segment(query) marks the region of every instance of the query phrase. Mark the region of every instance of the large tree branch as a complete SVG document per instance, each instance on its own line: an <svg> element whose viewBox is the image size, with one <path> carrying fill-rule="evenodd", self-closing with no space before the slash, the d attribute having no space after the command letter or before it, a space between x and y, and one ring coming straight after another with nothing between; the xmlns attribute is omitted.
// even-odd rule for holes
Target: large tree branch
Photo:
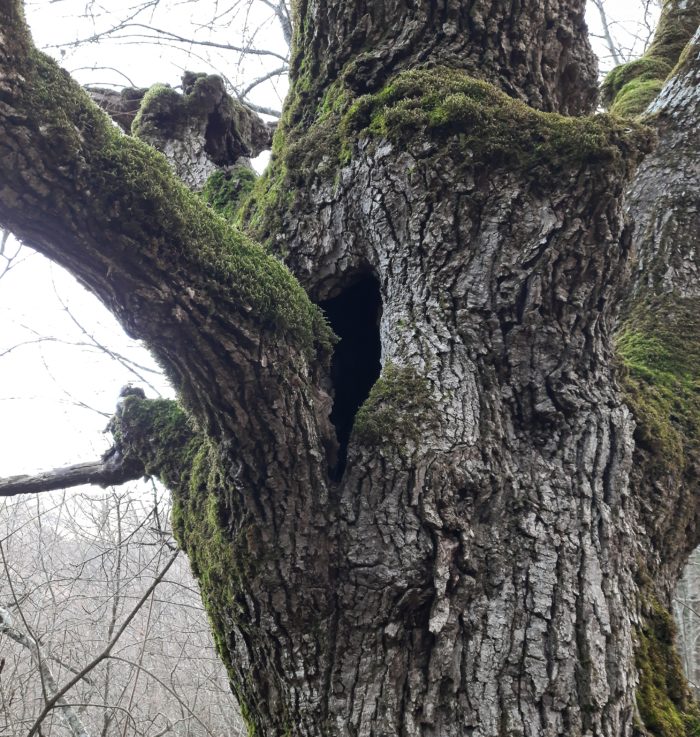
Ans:
<svg viewBox="0 0 700 737"><path fill-rule="evenodd" d="M328 343L328 332L320 313L284 266L230 226L176 180L163 158L150 147L121 133L57 64L33 48L17 2L1 0L0 77L0 221L27 243L67 268L113 311L129 334L147 341L201 426L216 437L237 438L240 459L246 468L263 470L270 462L319 455L320 435L329 433L323 394L315 389L321 365L316 358L317 346ZM294 410L286 413L277 412L281 404Z"/></svg>

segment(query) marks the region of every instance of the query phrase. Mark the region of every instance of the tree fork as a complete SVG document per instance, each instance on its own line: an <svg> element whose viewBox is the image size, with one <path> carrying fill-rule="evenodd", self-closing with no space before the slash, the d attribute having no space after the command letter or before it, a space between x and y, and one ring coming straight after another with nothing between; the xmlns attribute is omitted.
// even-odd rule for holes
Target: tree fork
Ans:
<svg viewBox="0 0 700 737"><path fill-rule="evenodd" d="M145 191L131 175L117 199L130 214L164 208L157 232L140 220L106 222L89 209L79 220L33 187L54 235L68 233L69 259L45 230L28 221L16 204L24 192L1 168L0 217L80 275L163 360L181 390L192 419L173 406L125 396L117 431L174 491L174 529L198 576L219 649L252 730L270 736L392 735L458 737L625 737L635 732L675 737L697 726L674 667L669 623L663 608L681 556L660 567L664 549L649 523L658 488L636 472L635 422L616 384L617 365L612 337L618 305L626 289L633 240L620 204L629 177L651 144L647 129L612 117L564 118L527 107L579 112L593 100L580 2L556 2L547 16L537 7L468 2L435 4L308 2L298 2L292 90L276 140L272 165L239 217L281 253L313 298L331 300L367 278L378 285L380 306L368 328L380 335L382 372L353 420L343 472L329 477L328 338L313 332L316 312L288 279L253 305L275 320L291 296L306 319L275 333L251 306L240 270L212 271L232 232L171 185L156 158L142 155L142 171L157 170L166 201ZM0 94L5 147L23 130L27 172L46 171L61 184L60 169L74 159L41 139L42 109L22 102L32 84L6 76ZM185 243L165 276L157 255L178 239L178 219L167 207L174 192L176 205L207 223L194 257ZM664 530L680 534L697 501L671 482ZM561 63L537 74L537 50L520 54L516 36L527 26ZM94 151L79 145L93 195L105 186L88 175ZM113 287L124 280L155 316L141 320L141 303ZM2 36L3 71L22 58ZM53 109L85 121L86 107L70 103ZM481 79L472 78L484 47L490 52ZM33 84L41 81L30 65L21 70ZM70 125L56 130L72 146ZM81 188L70 192L80 209Z"/></svg>

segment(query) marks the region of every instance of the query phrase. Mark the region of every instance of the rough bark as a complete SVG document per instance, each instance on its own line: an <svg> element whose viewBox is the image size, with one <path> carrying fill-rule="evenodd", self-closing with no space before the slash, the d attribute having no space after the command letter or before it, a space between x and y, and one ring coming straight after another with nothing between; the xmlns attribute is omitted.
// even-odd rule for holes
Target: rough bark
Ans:
<svg viewBox="0 0 700 737"><path fill-rule="evenodd" d="M635 481L643 508L649 547L661 580L671 586L698 540L698 443L700 427L700 403L697 396L700 360L700 276L697 263L700 250L700 151L697 144L700 134L700 29L687 47L675 71L647 113L646 122L658 131L658 143L653 153L646 157L628 192L628 208L636 223L635 249L630 292L624 304L618 341L626 367L625 390L637 417ZM700 20L700 3L695 3L696 23Z"/></svg>
<svg viewBox="0 0 700 737"><path fill-rule="evenodd" d="M673 247L634 240L621 204L630 175L650 146L649 130L628 121L605 117L570 119L528 108L579 113L592 103L590 60L578 3L298 3L292 89L275 143L273 164L248 201L228 213L281 254L305 291L337 315L360 313L375 289L382 303L367 320L367 332L379 334L382 373L355 415L338 352L328 372L329 335L299 285L273 260L178 186L161 160L140 144L116 133L53 66L31 49L10 0L0 0L3 27L16 32L0 37L0 221L78 275L122 320L132 334L147 340L178 387L188 415L175 404L125 396L111 427L124 458L136 458L174 491L176 533L198 576L222 658L252 730L264 736L623 737L689 735L698 725L673 659L671 625L665 605L685 551L697 542L693 431L675 420L672 406L654 407L669 429L671 444L658 451L645 442L643 392L628 351L621 351L627 364L625 394L616 381L619 370L613 338L619 303L629 292L624 332L633 312L649 303L644 291L650 260L674 264ZM657 233L660 214L647 214L658 184L632 189L640 233ZM663 99L698 102L686 85L694 78L682 70ZM664 448L678 451L684 469L663 462ZM668 151L693 144L678 129ZM339 450L328 417L338 425Z"/></svg>
<svg viewBox="0 0 700 737"><path fill-rule="evenodd" d="M400 146L386 140L363 141L339 176L313 179L305 191L311 192L312 219L303 211L286 219L288 261L310 293L325 298L370 271L381 285L383 379L390 384L358 415L339 492L341 563L337 564L338 615L330 681L331 734L481 735L627 735L634 713L632 620L637 598L633 577L636 564L628 560L633 521L626 519L633 422L611 380L611 310L628 260L629 232L626 235L619 202L625 176L623 157L631 164L634 150L620 138L600 157L588 152L563 163L553 151L518 172L517 163L526 151L489 156L460 143L449 129L405 137ZM425 381L422 408L402 385ZM514 121L530 126L527 138L531 146L539 119Z"/></svg>
<svg viewBox="0 0 700 737"><path fill-rule="evenodd" d="M147 88L125 88L119 92L108 88L86 87L87 91L94 102L106 112L122 129L125 133L129 133L133 122L138 112L143 98L147 92Z"/></svg>
<svg viewBox="0 0 700 737"><path fill-rule="evenodd" d="M122 484L139 478L144 475L143 468L139 463L128 466L118 461L107 462L101 461L83 463L39 473L34 475L22 475L4 478L0 479L0 496L11 496L23 494L29 494L64 489L86 484L98 485L103 487Z"/></svg>
<svg viewBox="0 0 700 737"><path fill-rule="evenodd" d="M182 79L182 95L166 85L155 85L145 94L138 112L131 124L132 133L163 153L171 163L177 175L191 190L201 190L210 175L217 171L227 170L236 164L250 166L249 160L270 146L272 130L257 114L227 94L223 80L219 76L186 72Z"/></svg>
<svg viewBox="0 0 700 737"><path fill-rule="evenodd" d="M573 114L592 111L596 98L596 61L588 43L584 17L585 2L581 0L548 0L544 2L511 3L504 0L421 0L417 2L357 0L345 3L319 3L300 0L296 5L296 35L291 74L297 79L307 78L310 95L322 93L339 78L357 94L377 91L394 73L420 65L444 65L463 69L539 109Z"/></svg>

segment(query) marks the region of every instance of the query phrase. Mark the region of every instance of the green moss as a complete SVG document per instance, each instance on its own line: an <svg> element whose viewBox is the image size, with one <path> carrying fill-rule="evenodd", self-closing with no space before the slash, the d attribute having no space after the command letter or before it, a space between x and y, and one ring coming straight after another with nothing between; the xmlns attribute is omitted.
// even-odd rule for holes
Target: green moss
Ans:
<svg viewBox="0 0 700 737"><path fill-rule="evenodd" d="M239 208L242 202L250 193L254 187L257 176L253 170L246 166L236 164L231 171L216 171L208 178L200 195L213 209L231 222L236 222Z"/></svg>
<svg viewBox="0 0 700 737"><path fill-rule="evenodd" d="M170 128L186 120L187 115L182 96L168 85L158 83L150 87L142 99L137 113L132 123L131 129L132 135L139 137L146 135L152 131L155 123L170 120Z"/></svg>
<svg viewBox="0 0 700 737"><path fill-rule="evenodd" d="M607 107L611 106L620 92L631 82L639 82L654 81L660 84L669 75L672 69L672 64L662 58L646 56L621 65L612 70L606 77L601 88L601 100Z"/></svg>
<svg viewBox="0 0 700 737"><path fill-rule="evenodd" d="M280 255L285 255L284 248L280 248L274 241L275 234L283 232L282 223L284 213L292 209L295 201L295 188L290 184L285 156L279 152L283 147L283 138L276 133L270 164L261 177L257 179L252 188L249 197L243 201L239 210L238 224L272 251Z"/></svg>
<svg viewBox="0 0 700 737"><path fill-rule="evenodd" d="M569 174L572 169L597 162L621 162L626 153L623 143L632 141L628 130L607 116L577 118L539 112L499 91L489 83L474 79L458 70L442 68L406 71L400 74L377 94L364 96L355 102L343 120L347 139L362 135L384 138L404 144L417 135L429 135L433 140L455 135L471 166L503 167L515 172L541 166L556 177ZM646 138L640 129L640 139Z"/></svg>
<svg viewBox="0 0 700 737"><path fill-rule="evenodd" d="M664 83L662 79L635 79L625 85L616 97L610 108L611 114L629 118L641 116L658 95L663 87Z"/></svg>
<svg viewBox="0 0 700 737"><path fill-rule="evenodd" d="M234 625L244 629L248 626L250 616L244 594L247 584L269 560L272 553L260 544L261 533L257 523L247 518L238 502L238 492L222 464L220 451L214 442L197 432L176 401L164 400L149 400L133 395L124 398L120 403L110 426L117 445L126 459L134 458L140 460L148 474L156 475L172 490L173 500L172 523L175 537L188 556L193 571L198 578L203 601L211 622L217 649L233 680L242 677L231 660L231 649L228 640Z"/></svg>
<svg viewBox="0 0 700 737"><path fill-rule="evenodd" d="M655 598L650 597L644 602L642 623L637 629L635 658L639 678L636 699L645 734L655 737L698 737L700 733L700 715L695 704L690 699L680 660L675 649L675 626L670 612Z"/></svg>
<svg viewBox="0 0 700 737"><path fill-rule="evenodd" d="M233 643L231 639L253 625L254 616L245 592L266 565L277 566L279 561L269 559L275 549L260 544L261 531L258 525L242 511L236 487L222 465L220 452L214 443L203 441L193 459L188 471L181 476L179 484L173 488L173 530L178 543L186 551L194 574L198 580L203 602L210 620L216 648L234 686L250 734L255 734L255 715L260 709L248 700L257 688L245 680L255 678L232 660Z"/></svg>
<svg viewBox="0 0 700 737"><path fill-rule="evenodd" d="M279 330L309 353L318 345L326 347L330 344L330 331L321 313L286 267L205 205L197 195L189 191L172 173L165 158L151 147L136 139L122 134L55 62L37 52L35 56L37 84L32 86L33 105L41 109L54 151L64 152L67 176L72 176L82 189L91 193L90 203L95 225L108 237L115 232L121 243L130 242L130 258L141 258L167 273L180 274L195 288L194 274L221 303L236 303L247 313L256 316L262 329Z"/></svg>
<svg viewBox="0 0 700 737"><path fill-rule="evenodd" d="M641 151L649 150L650 134L640 127L633 127L610 116L575 118L539 112L509 97L490 84L473 78L461 70L439 67L404 71L393 78L377 93L358 97L343 85L342 75L321 97L315 110L306 109L307 97L296 82L276 136L271 163L267 175L259 180L251 197L242 212L242 221L260 241L274 248L274 235L286 213L295 207L298 194L306 189L312 179L319 178L336 181L341 168L351 160L357 142L364 139L386 139L408 148L426 140L453 147L457 161L461 155L464 168L485 167L532 174L537 168L540 186L553 186L582 167L604 163L619 166L635 166Z"/></svg>
<svg viewBox="0 0 700 737"><path fill-rule="evenodd" d="M264 173L257 181L249 197L240 210L239 224L258 240L276 253L284 255L284 245L275 242L275 235L283 230L284 213L294 210L299 190L304 188L311 176L334 177L340 162L341 143L340 128L342 115L348 108L352 98L341 82L337 80L323 95L311 121L304 113L307 97L308 75L303 75L296 80L286 100L283 115L274 137L270 164Z"/></svg>
<svg viewBox="0 0 700 737"><path fill-rule="evenodd" d="M686 466L688 457L697 451L700 440L700 314L695 300L674 300L667 297L637 305L622 326L616 340L617 350L624 368L622 383L624 394L633 411L637 425L635 439L664 469L680 474Z"/></svg>
<svg viewBox="0 0 700 737"><path fill-rule="evenodd" d="M109 428L121 453L126 459L133 458L142 463L146 474L160 478L165 485L171 488L179 484L181 475L187 472L202 442L202 437L192 428L189 418L177 402L170 400L149 400L134 396L127 396L120 403Z"/></svg>
<svg viewBox="0 0 700 737"><path fill-rule="evenodd" d="M434 408L429 382L411 367L398 367L391 363L387 363L371 390L369 396L357 412L353 428L354 440L367 446L385 442L394 442L404 439L418 440L426 423L431 421Z"/></svg>
<svg viewBox="0 0 700 737"><path fill-rule="evenodd" d="M693 36L700 22L700 4L695 0L664 0L661 15L655 31L654 38L645 55L651 57L662 58L672 67L676 64L685 47Z"/></svg>

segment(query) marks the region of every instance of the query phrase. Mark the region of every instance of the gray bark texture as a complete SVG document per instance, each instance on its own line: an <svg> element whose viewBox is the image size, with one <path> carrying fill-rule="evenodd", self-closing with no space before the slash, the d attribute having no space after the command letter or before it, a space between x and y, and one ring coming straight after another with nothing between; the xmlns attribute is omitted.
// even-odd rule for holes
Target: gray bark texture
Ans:
<svg viewBox="0 0 700 737"><path fill-rule="evenodd" d="M211 145L205 124L188 113L198 89L217 90L215 110L234 110L211 77L183 95L147 93L131 137L119 134L57 68L33 50L14 2L0 0L0 222L77 275L115 312L130 333L146 340L180 391L180 403L150 401L133 392L123 397L111 426L120 463L160 476L175 494L174 529L197 574L219 649L253 735L313 737L691 737L700 727L674 652L669 596L690 550L700 542L697 521L698 316L696 267L698 239L698 46L690 44L645 123L607 116L576 117L595 106L595 74L579 0L509 3L498 0L297 3L291 91L274 141L272 165L243 202L233 172L258 124L226 118L223 149ZM203 193L244 235L176 182L167 166L139 137L157 145L178 173L197 161L196 191L211 170ZM699 4L667 2L667 22L677 6L700 22ZM340 341L334 341L314 302L323 305Z"/></svg>

